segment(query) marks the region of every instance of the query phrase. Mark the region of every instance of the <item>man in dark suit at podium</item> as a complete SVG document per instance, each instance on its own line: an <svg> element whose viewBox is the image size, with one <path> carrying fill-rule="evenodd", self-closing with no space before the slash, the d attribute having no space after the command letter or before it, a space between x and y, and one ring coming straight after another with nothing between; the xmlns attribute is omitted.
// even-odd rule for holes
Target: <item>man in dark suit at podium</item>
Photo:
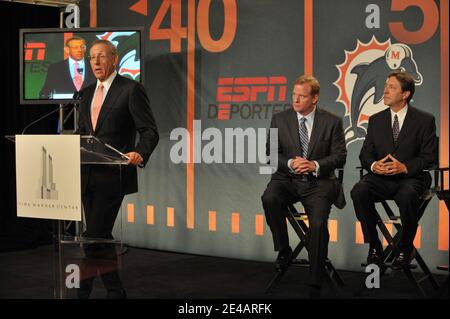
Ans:
<svg viewBox="0 0 450 319"><path fill-rule="evenodd" d="M285 212L290 204L301 201L309 220L309 229L307 235L307 244L310 266L310 297L318 297L321 292L321 287L327 254L329 237L327 222L332 203L341 209L345 204L342 186L334 175L334 169L342 167L345 163L347 154L342 123L341 119L333 114L316 106L319 98L320 84L313 76L300 76L295 82L292 94L293 108L276 114L272 117L271 128L278 128L278 169L272 176L262 197L262 201L267 222L271 230L273 238L275 251L279 251L275 266L282 272L287 266L292 254L292 250L289 244Z"/></svg>
<svg viewBox="0 0 450 319"><path fill-rule="evenodd" d="M85 59L86 48L86 44L83 38L75 36L66 40L64 50L67 55L68 53L68 58L62 61L49 65L45 82L40 92L41 98L54 99L56 94L67 94L72 96L74 92L77 92L91 84L95 81L95 78L90 67Z"/></svg>
<svg viewBox="0 0 450 319"><path fill-rule="evenodd" d="M159 137L157 128L144 87L139 83L121 76L116 71L118 56L116 47L110 42L106 40L95 40L92 45L90 51L90 64L97 81L83 90L81 94L79 126L79 131L81 135L91 134L123 153L128 159L128 164L120 170L116 166L104 165L83 165L81 175L82 194L87 228L84 236L95 238L113 239L112 230L124 196L138 191L137 174L137 166L144 166L158 143ZM125 294L117 270L101 276L111 298L124 298ZM113 245L106 246L93 245L91 250L85 249L87 257L116 257ZM80 297L88 297L92 286L93 279L83 282ZM136 145L136 136L139 132L139 139Z"/></svg>
<svg viewBox="0 0 450 319"><path fill-rule="evenodd" d="M419 218L419 203L421 194L430 186L431 182L430 174L422 170L437 163L437 144L435 120L433 115L414 108L409 103L415 91L414 79L407 73L400 71L395 71L388 75L384 91L384 103L390 108L373 115L369 118L367 134L360 155L361 164L368 172L353 188L351 193L357 218L360 220L364 237L364 241L370 245L366 262L377 264L381 262L382 246L376 229L375 200L382 200L393 199L399 207L402 226L402 233L399 245L400 251L398 258L392 265L392 269L400 269L408 265L414 257L413 241L417 230Z"/></svg>

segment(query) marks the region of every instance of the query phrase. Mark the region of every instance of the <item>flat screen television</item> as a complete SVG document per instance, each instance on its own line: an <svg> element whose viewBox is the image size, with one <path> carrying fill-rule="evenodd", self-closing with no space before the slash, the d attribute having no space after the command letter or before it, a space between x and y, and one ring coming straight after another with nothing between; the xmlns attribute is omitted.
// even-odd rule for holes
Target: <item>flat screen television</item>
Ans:
<svg viewBox="0 0 450 319"><path fill-rule="evenodd" d="M66 104L74 102L74 93L90 84L95 82L89 61L89 51L92 41L99 39L107 39L117 46L119 58L117 68L118 73L142 83L144 78L143 58L144 54L144 29L140 27L118 28L113 27L107 28L47 29L20 29L20 104Z"/></svg>

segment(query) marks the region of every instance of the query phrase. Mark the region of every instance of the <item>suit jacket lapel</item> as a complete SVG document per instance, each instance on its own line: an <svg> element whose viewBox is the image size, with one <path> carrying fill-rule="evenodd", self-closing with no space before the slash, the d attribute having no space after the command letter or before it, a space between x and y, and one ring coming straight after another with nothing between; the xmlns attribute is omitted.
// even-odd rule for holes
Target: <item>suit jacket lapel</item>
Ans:
<svg viewBox="0 0 450 319"><path fill-rule="evenodd" d="M119 75L117 74L116 78L115 78L110 87L108 90L107 95L102 105L97 122L96 129L95 127L95 132L97 132L101 127L108 114L113 107L118 97L121 93L122 90L119 83Z"/></svg>
<svg viewBox="0 0 450 319"><path fill-rule="evenodd" d="M91 106L93 97L96 87L97 86L94 86L91 88L86 89L86 92L87 98L85 99L86 103L84 103L81 107L83 108L82 112L84 115L85 113L87 117L86 121L88 122L88 126L89 130L91 133L92 134L94 130L93 130L91 118Z"/></svg>
<svg viewBox="0 0 450 319"><path fill-rule="evenodd" d="M405 117L404 122L400 131L399 135L395 144L394 145L394 151L398 148L398 144L399 146L406 135L407 136L413 126L412 125L414 121L415 116L414 115L414 110L412 107L408 106L409 108Z"/></svg>
<svg viewBox="0 0 450 319"><path fill-rule="evenodd" d="M313 128L311 134L310 141L309 141L307 157L309 159L316 144L317 144L318 138L319 137L322 130L323 129L322 116L321 110L317 107L316 108L316 112L314 118Z"/></svg>
<svg viewBox="0 0 450 319"><path fill-rule="evenodd" d="M299 125L298 121L297 114L296 112L292 110L292 112L288 113L289 115L287 123L288 127L288 131L290 132L290 136L297 152L300 156L301 152L300 140L299 131Z"/></svg>

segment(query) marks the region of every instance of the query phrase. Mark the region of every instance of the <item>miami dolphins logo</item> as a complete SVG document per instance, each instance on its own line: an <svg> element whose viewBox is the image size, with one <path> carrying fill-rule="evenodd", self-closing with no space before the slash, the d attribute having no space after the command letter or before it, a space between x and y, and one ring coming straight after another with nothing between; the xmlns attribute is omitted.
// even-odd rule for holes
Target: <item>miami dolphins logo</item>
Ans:
<svg viewBox="0 0 450 319"><path fill-rule="evenodd" d="M402 43L391 44L390 38L384 42L379 42L373 36L369 43L363 43L358 40L355 49L350 52L345 50L345 61L341 64L336 66L339 72L339 78L333 83L339 90L339 95L337 101L342 103L345 107L345 114L347 125L345 132L346 145L348 146L353 142L365 138L368 119L372 114L377 113L388 107L383 103L384 87L387 76L391 71L399 69L407 72L414 78L416 85L421 85L423 81L423 77L419 72L410 47Z"/></svg>
<svg viewBox="0 0 450 319"><path fill-rule="evenodd" d="M122 75L130 78L135 80L139 80L140 74L140 61L136 49L131 49L136 46L137 42L136 38L132 38L138 34L134 31L131 32L106 32L97 36L98 39L109 40L118 48L120 59L118 67L118 73Z"/></svg>

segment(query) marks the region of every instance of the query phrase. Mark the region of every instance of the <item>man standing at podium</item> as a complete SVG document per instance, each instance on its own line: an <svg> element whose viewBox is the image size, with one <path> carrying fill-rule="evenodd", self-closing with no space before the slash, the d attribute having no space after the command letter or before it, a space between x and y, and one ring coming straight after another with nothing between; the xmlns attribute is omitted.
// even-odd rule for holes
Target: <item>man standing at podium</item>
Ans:
<svg viewBox="0 0 450 319"><path fill-rule="evenodd" d="M119 170L117 166L103 165L82 165L81 176L82 196L87 228L84 237L112 239L112 230L124 196L138 191L137 174L137 166L143 167L149 159L159 140L158 130L153 116L145 90L142 85L135 81L121 76L117 73L116 68L118 61L117 49L112 43L106 40L97 40L92 43L89 57L92 70L97 81L83 90L81 94L79 125L79 131L81 135L91 134L125 154L128 159L128 165ZM109 298L126 298L117 270L102 274L102 279L107 290ZM85 250L87 258L103 258L116 257L114 246L105 244L88 247ZM93 277L81 282L79 298L88 298L92 287ZM136 133L139 133L139 139L136 143Z"/></svg>

